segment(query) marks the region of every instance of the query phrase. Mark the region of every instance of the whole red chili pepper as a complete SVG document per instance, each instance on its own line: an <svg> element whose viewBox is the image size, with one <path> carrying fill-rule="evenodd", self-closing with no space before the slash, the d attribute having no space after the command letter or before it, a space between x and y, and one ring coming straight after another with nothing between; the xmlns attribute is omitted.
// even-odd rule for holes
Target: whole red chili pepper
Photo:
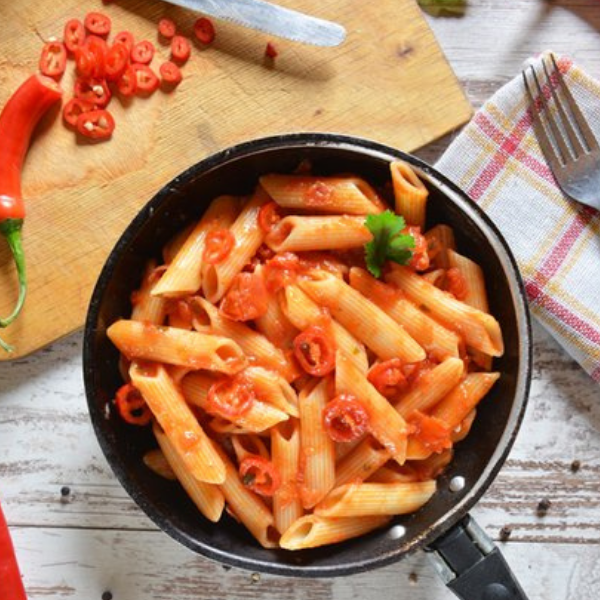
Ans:
<svg viewBox="0 0 600 600"><path fill-rule="evenodd" d="M25 214L25 209L21 194L21 170L33 130L40 119L52 104L61 98L62 92L60 87L53 79L40 75L33 75L22 84L9 99L0 116L0 232L6 239L12 252L17 270L19 285L19 294L17 302L11 314L5 318L0 318L0 328L6 327L16 319L22 309L27 289L24 255L22 245L21 231ZM7 351L14 349L0 339L0 347Z"/></svg>
<svg viewBox="0 0 600 600"><path fill-rule="evenodd" d="M0 600L27 600L21 577L8 527L0 506Z"/></svg>

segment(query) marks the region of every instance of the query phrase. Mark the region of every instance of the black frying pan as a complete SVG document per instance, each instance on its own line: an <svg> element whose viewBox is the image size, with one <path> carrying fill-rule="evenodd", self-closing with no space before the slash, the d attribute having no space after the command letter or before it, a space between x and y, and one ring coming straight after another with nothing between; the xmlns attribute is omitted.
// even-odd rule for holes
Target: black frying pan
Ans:
<svg viewBox="0 0 600 600"><path fill-rule="evenodd" d="M160 528L192 550L223 563L252 570L288 576L333 576L351 574L386 565L419 548L429 551L441 576L460 597L476 600L525 599L496 547L466 514L493 481L513 443L524 412L530 382L531 346L529 318L522 284L513 256L501 235L483 212L457 187L422 161L386 146L356 138L330 134L290 134L249 142L219 153L195 165L166 185L141 211L125 231L108 258L93 293L85 326L84 379L90 414L99 442L115 474L135 501ZM395 519L393 526L341 544L302 552L273 551L261 548L247 531L227 516L216 525L203 518L178 485L158 477L143 465L142 455L156 444L149 430L127 426L108 408L120 383L117 352L106 336L106 328L116 319L130 315L130 293L138 287L146 259L160 255L160 248L183 226L199 218L212 199L221 194L248 194L260 175L271 172L292 172L303 158L311 161L315 174L353 172L377 185L389 180L389 161L400 158L414 165L429 186L428 227L441 221L454 228L459 250L477 261L485 271L491 310L502 326L507 352L493 365L503 376L481 404L470 435L456 447L454 460L438 481L438 490L431 501L416 513ZM464 477L465 488L452 492L450 482Z"/></svg>

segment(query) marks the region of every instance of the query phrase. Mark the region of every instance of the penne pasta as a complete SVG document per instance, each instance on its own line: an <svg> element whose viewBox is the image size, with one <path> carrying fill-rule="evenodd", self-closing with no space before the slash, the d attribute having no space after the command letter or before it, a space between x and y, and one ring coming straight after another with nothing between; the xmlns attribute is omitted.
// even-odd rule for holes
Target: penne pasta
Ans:
<svg viewBox="0 0 600 600"><path fill-rule="evenodd" d="M258 188L252 197L246 204L229 229L235 241L234 248L223 261L218 264L205 264L202 268L202 288L205 298L214 303L218 302L226 293L237 274L240 273L245 264L254 256L264 239L265 233L260 227L257 220L261 206L267 202L268 198L262 189Z"/></svg>
<svg viewBox="0 0 600 600"><path fill-rule="evenodd" d="M333 487L335 480L335 454L334 443L325 429L322 413L327 403L330 399L329 389L332 384L331 378L324 378L316 386L310 385L302 390L299 400L300 412L300 446L302 470L300 474L301 479L300 494L303 507L310 508L317 504Z"/></svg>
<svg viewBox="0 0 600 600"><path fill-rule="evenodd" d="M212 522L217 522L221 517L224 508L225 502L224 496L218 486L213 484L202 482L191 475L182 459L173 446L165 433L161 430L159 426L155 423L153 431L166 460L172 469L177 479L185 490L188 495L203 515Z"/></svg>
<svg viewBox="0 0 600 600"><path fill-rule="evenodd" d="M214 334L228 338L236 343L250 360L252 364L260 365L279 372L288 379L292 379L294 375L294 370L282 351L272 343L263 335L255 331L245 324L228 319L212 304L203 298L196 296L190 300L194 317L193 326L198 331Z"/></svg>
<svg viewBox="0 0 600 600"><path fill-rule="evenodd" d="M408 429L405 420L365 377L344 355L338 352L336 358L336 369L335 376L336 394L346 393L356 396L366 409L369 417L369 429L372 435L389 451L391 456L400 464L404 463L406 456L406 450Z"/></svg>
<svg viewBox="0 0 600 600"><path fill-rule="evenodd" d="M165 456L160 448L156 448L144 453L143 460L144 464L151 470L158 475L169 480L177 480L177 477L173 471Z"/></svg>
<svg viewBox="0 0 600 600"><path fill-rule="evenodd" d="M231 417L228 421L240 431L258 433L266 430L288 419L288 414L266 402L260 400L260 393L257 389L259 396L258 400L253 401L248 411L241 416ZM210 407L208 401L208 392L216 380L204 373L194 372L186 376L182 381L182 392L187 402L201 408L210 413Z"/></svg>
<svg viewBox="0 0 600 600"><path fill-rule="evenodd" d="M325 216L321 217L309 216L289 216L284 218L273 227L265 239L265 243L275 252L294 251L333 250L343 250L360 247L371 240L373 236L365 225L365 220L363 216L358 217L343 215L345 216Z"/></svg>
<svg viewBox="0 0 600 600"><path fill-rule="evenodd" d="M142 359L198 369L206 369L231 374L238 372L246 366L247 360L239 346L232 339L177 328L160 326L123 319L112 324L107 330L107 335L121 352L131 359Z"/></svg>
<svg viewBox="0 0 600 600"><path fill-rule="evenodd" d="M449 268L448 250L455 250L456 246L454 234L452 228L443 224L438 224L427 231L424 235L427 242L428 253L430 257L430 266L436 269L440 268L445 269Z"/></svg>
<svg viewBox="0 0 600 600"><path fill-rule="evenodd" d="M259 436L252 434L245 435L236 435L232 436L231 441L238 465L240 463L249 456L259 456L268 460L270 459L270 454L263 440Z"/></svg>
<svg viewBox="0 0 600 600"><path fill-rule="evenodd" d="M131 381L140 392L171 443L172 447L193 477L199 481L210 483L223 483L225 475L225 471L223 463L216 451L212 441L207 436L186 403L182 394L161 365L143 365L133 362L130 368Z"/></svg>
<svg viewBox="0 0 600 600"><path fill-rule="evenodd" d="M361 482L367 479L384 465L391 457L390 452L384 448L371 436L367 436L358 446L358 447L343 458L336 466L336 471L335 488L349 483L354 483Z"/></svg>
<svg viewBox="0 0 600 600"><path fill-rule="evenodd" d="M319 505L315 507L314 514L326 517L362 517L372 515L397 515L409 513L416 511L428 501L436 490L436 483L432 480L427 481L406 483L369 483L347 484L333 490Z"/></svg>
<svg viewBox="0 0 600 600"><path fill-rule="evenodd" d="M133 293L131 298L132 304L132 309L131 320L152 323L158 325L162 325L165 319L167 306L165 299L153 295L153 290L160 280L160 273L155 260L149 260L145 269L140 288Z"/></svg>
<svg viewBox="0 0 600 600"><path fill-rule="evenodd" d="M294 417L299 417L298 407L299 403L297 394L293 387L282 377L275 372L259 367L248 367L244 372L244 376L254 387L258 395L265 403L277 408L285 413Z"/></svg>
<svg viewBox="0 0 600 600"><path fill-rule="evenodd" d="M350 518L328 518L311 514L300 518L291 525L281 537L279 545L286 550L297 550L317 547L329 544L337 543L360 536L382 527L389 522L389 517L381 516L373 516Z"/></svg>
<svg viewBox="0 0 600 600"><path fill-rule="evenodd" d="M202 259L206 235L212 230L229 228L234 221L238 211L238 200L231 196L221 196L212 201L208 209L182 245L165 272L153 290L153 295L174 296L181 296L199 291L202 281Z"/></svg>
<svg viewBox="0 0 600 600"><path fill-rule="evenodd" d="M278 348L288 350L293 347L293 342L299 331L289 320L282 309L277 295L271 294L268 299L267 309L265 314L255 319L256 329Z"/></svg>
<svg viewBox="0 0 600 600"><path fill-rule="evenodd" d="M357 215L363 215L381 212L378 202L377 194L367 182L357 177L321 177L290 175L276 175L265 175L259 179L261 185L277 204L285 208L296 209L309 209L316 212L327 213Z"/></svg>
<svg viewBox="0 0 600 600"><path fill-rule="evenodd" d="M368 361L365 346L336 321L329 318L329 313L316 303L296 285L287 285L280 297L280 302L283 312L291 322L300 330L304 330L312 325L319 324L326 320L330 325L336 347L348 357L361 371L366 372L368 368Z"/></svg>
<svg viewBox="0 0 600 600"><path fill-rule="evenodd" d="M291 420L272 429L271 438L272 463L280 475L281 479L281 484L278 490L273 494L273 512L276 527L282 535L291 524L302 516L303 512L297 479L300 467L300 430L298 421Z"/></svg>
<svg viewBox="0 0 600 600"><path fill-rule="evenodd" d="M393 270L386 276L386 280L395 284L414 302L428 312L448 328L463 336L467 344L478 350L494 356L502 356L504 348L500 327L495 318L455 299L453 296L433 286L405 267L395 266Z"/></svg>
<svg viewBox="0 0 600 600"><path fill-rule="evenodd" d="M457 253L456 251L449 249L447 254L450 268L457 268L466 281L466 293L463 301L467 304L485 313L489 313L489 307L483 273L479 265L470 259Z"/></svg>
<svg viewBox="0 0 600 600"><path fill-rule="evenodd" d="M410 301L405 298L402 293L388 285L378 281L361 268L351 268L350 273L350 285L364 296L374 303L406 330L408 334L424 348L430 355L439 360L449 357L458 357L460 337L454 332L442 326L426 314L421 311Z"/></svg>
<svg viewBox="0 0 600 600"><path fill-rule="evenodd" d="M425 227L425 215L428 192L425 186L416 174L414 170L408 163L401 161L395 161L390 164L390 169L394 194L396 214L403 216L407 224L421 227Z"/></svg>
<svg viewBox="0 0 600 600"><path fill-rule="evenodd" d="M315 280L299 280L300 287L319 304L329 309L333 317L355 337L362 342L378 356L383 359L399 358L406 362L416 362L425 359L426 355L423 349L403 328L376 305L343 281L330 274L321 271L315 273Z"/></svg>

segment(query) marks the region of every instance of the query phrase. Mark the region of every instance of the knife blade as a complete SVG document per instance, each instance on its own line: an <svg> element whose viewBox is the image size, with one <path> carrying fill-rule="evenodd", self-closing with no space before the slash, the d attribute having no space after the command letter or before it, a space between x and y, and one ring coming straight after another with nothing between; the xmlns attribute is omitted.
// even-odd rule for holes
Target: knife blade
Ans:
<svg viewBox="0 0 600 600"><path fill-rule="evenodd" d="M299 42L320 46L330 47L339 45L344 41L346 34L345 28L336 23L314 17L261 0L165 0L172 4L200 12L217 18L226 20L273 35Z"/></svg>

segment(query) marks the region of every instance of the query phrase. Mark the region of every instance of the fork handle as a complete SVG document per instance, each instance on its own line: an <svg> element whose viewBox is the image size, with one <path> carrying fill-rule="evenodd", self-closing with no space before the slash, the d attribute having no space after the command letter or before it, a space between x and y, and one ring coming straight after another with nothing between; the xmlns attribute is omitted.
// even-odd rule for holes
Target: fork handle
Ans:
<svg viewBox="0 0 600 600"><path fill-rule="evenodd" d="M427 550L438 572L445 581L447 587L463 600L527 600L527 597L498 548L468 514L464 519L430 545Z"/></svg>

